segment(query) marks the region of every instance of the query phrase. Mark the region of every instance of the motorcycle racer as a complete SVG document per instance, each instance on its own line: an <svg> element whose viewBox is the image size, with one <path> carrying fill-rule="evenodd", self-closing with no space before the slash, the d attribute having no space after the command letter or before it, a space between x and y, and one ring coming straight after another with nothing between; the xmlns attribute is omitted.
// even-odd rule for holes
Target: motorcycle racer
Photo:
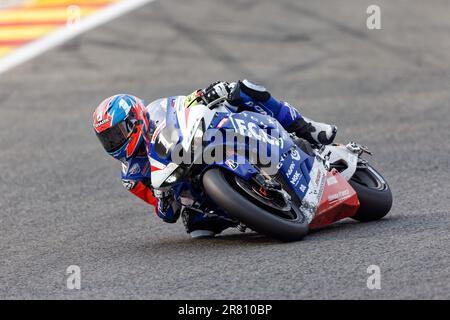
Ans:
<svg viewBox="0 0 450 320"><path fill-rule="evenodd" d="M96 109L93 115L93 124L96 134L106 151L116 159L122 162L122 182L125 188L141 199L155 207L155 212L164 222L173 223L177 221L181 215L187 232L193 237L211 237L229 227L236 226L237 222L226 219L206 208L196 211L181 207L175 199L175 190L159 189L153 187L151 181L151 173L159 169L151 165L149 145L144 136L151 126L154 115L150 114L143 101L135 96L124 94L120 94L105 99ZM184 108L190 108L200 103L207 104L226 97L225 105L236 112L247 110L269 115L277 119L288 132L294 132L298 136L314 144L332 144L338 130L335 126L313 121L301 115L299 111L287 103L276 99L263 87L246 80L231 83L222 81L214 82L206 88L197 90L188 96L184 97Z"/></svg>

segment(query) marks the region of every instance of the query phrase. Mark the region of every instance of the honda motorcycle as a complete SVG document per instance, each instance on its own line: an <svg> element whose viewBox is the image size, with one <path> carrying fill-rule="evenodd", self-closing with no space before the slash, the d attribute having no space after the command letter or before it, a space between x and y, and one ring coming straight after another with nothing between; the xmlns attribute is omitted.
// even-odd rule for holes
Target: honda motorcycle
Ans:
<svg viewBox="0 0 450 320"><path fill-rule="evenodd" d="M147 142L150 147L151 178L154 188L172 188L180 205L207 215L215 215L236 223L241 231L248 228L262 234L284 241L300 240L312 229L320 228L348 217L363 222L381 219L390 211L392 204L392 194L387 182L362 156L371 153L367 148L356 143L315 146L287 131L273 118L264 114L247 111L236 113L221 98L207 105L196 105L185 109L183 96L157 100L149 105L149 113L155 116L156 128ZM205 137L230 132L234 134L234 139L205 139ZM206 153L213 154L219 147L223 147L220 158L217 154L208 162L201 158ZM263 163L259 157L260 151L266 151L271 160L271 164ZM181 156L190 157L190 161L173 161Z"/></svg>

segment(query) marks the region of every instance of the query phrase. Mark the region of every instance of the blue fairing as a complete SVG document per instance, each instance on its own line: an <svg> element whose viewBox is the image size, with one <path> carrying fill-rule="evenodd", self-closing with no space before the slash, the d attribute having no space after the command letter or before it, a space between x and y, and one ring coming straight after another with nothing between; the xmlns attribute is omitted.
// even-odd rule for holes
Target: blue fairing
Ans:
<svg viewBox="0 0 450 320"><path fill-rule="evenodd" d="M209 129L207 133L211 137L215 135L214 130L220 130L223 132L231 131L245 137L252 139L256 137L259 143L258 148L267 148L268 154L274 156L278 170L278 174L283 175L285 179L291 186L294 192L302 199L308 190L310 179L309 174L315 160L296 146L289 135L281 125L275 119L259 113L245 111L229 116L229 121L221 121L226 117L223 115L218 115L217 119L213 121L214 126L222 122L221 129ZM221 162L216 162L206 167L205 171L212 166L221 167L244 179L249 179L252 175L258 171L248 160L237 155L227 157ZM231 144L237 149L249 147L247 141L224 141L210 141L209 147L213 147L220 144ZM264 134L261 130L268 132L268 135Z"/></svg>
<svg viewBox="0 0 450 320"><path fill-rule="evenodd" d="M252 176L258 172L255 167L251 164L244 158L239 156L229 157L225 159L225 161L216 163L207 167L206 169L213 167L220 167L227 170L240 177L246 180L250 179Z"/></svg>
<svg viewBox="0 0 450 320"><path fill-rule="evenodd" d="M141 157L134 157L127 161L123 162L122 170L121 175L122 179L131 180L141 181L146 178L150 178L151 173L149 159L145 156Z"/></svg>
<svg viewBox="0 0 450 320"><path fill-rule="evenodd" d="M275 118L258 112L244 111L239 113L217 113L207 128L203 138L205 148L204 151L218 147L226 148L224 160L216 160L212 163L203 162L194 165L188 164L179 165L181 169L198 174L204 173L212 167L221 168L245 180L249 180L260 171L259 168L267 169L259 162L257 166L251 163L250 153L265 154L273 161L269 164L275 168L273 173L278 175L291 186L292 192L296 193L299 199L303 199L308 190L308 186L311 179L309 174L315 160L297 147L289 134ZM165 104L167 109L161 121L165 119L165 126L158 132L150 146L150 157L167 166L172 160L174 147L183 141L174 106L177 97L169 97ZM220 208L216 208L202 192L201 185L193 185L188 175L172 186L177 200L183 192L189 193L196 204L220 214ZM238 137L238 139L225 139L228 133ZM133 178L128 171L124 176ZM211 139L219 135L222 139ZM164 137L163 142L159 141L160 136Z"/></svg>

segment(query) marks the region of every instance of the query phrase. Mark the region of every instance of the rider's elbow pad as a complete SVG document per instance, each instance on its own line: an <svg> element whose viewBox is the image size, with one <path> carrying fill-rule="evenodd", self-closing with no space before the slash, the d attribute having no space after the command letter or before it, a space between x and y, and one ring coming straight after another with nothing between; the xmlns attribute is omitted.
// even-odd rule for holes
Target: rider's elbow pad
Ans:
<svg viewBox="0 0 450 320"><path fill-rule="evenodd" d="M260 102L266 102L270 99L271 95L264 87L254 84L247 80L242 80L244 81L239 80L234 87L230 94L229 102L234 105L239 105L245 103L248 98Z"/></svg>

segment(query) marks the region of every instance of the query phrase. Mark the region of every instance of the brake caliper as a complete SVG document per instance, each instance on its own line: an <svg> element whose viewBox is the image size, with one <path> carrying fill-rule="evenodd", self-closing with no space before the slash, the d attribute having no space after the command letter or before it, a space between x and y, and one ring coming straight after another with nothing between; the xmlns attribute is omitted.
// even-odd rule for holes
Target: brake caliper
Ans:
<svg viewBox="0 0 450 320"><path fill-rule="evenodd" d="M270 190L281 190L281 185L276 181L272 179L266 179L262 174L258 173L253 176L254 181L260 186L260 189L264 189L265 191Z"/></svg>
<svg viewBox="0 0 450 320"><path fill-rule="evenodd" d="M364 153L366 153L370 155L372 155L372 152L365 146L359 144L355 142L351 142L345 146L350 151L356 154L358 154L358 156L360 156Z"/></svg>

